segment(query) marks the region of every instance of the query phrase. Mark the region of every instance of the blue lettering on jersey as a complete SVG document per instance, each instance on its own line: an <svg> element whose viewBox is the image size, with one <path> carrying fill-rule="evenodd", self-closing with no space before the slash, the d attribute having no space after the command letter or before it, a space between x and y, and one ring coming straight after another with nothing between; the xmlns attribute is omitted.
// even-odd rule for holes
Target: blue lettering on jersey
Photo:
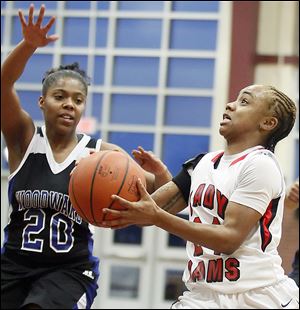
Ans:
<svg viewBox="0 0 300 310"><path fill-rule="evenodd" d="M40 208L42 209L46 208L50 208L63 214L67 217L81 225L82 219L73 208L68 195L57 192L44 190L33 190L35 191L27 190L23 190L21 191L17 191L15 196L18 203L18 211L22 211L26 209L36 208Z"/></svg>

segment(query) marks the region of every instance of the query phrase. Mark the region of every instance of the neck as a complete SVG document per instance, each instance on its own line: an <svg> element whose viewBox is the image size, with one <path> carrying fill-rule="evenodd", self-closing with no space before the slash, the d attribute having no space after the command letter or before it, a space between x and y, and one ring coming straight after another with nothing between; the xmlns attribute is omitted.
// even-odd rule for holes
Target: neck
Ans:
<svg viewBox="0 0 300 310"><path fill-rule="evenodd" d="M247 144L245 140L245 143L228 143L227 141L227 145L225 147L224 154L227 155L232 155L240 153L250 148L257 146L262 145L261 143L255 143L257 144L249 143Z"/></svg>

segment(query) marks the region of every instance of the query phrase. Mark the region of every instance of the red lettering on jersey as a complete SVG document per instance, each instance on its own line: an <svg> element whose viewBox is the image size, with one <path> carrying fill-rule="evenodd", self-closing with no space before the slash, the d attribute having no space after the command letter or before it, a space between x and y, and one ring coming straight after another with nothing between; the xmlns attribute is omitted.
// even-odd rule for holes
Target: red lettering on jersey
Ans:
<svg viewBox="0 0 300 310"><path fill-rule="evenodd" d="M205 186L205 184L200 184L195 193L193 200L193 206L195 207L201 205L202 194Z"/></svg>
<svg viewBox="0 0 300 310"><path fill-rule="evenodd" d="M207 188L204 195L203 206L209 209L213 209L214 205L215 188L214 185L210 184Z"/></svg>
<svg viewBox="0 0 300 310"><path fill-rule="evenodd" d="M218 204L217 212L219 216L223 219L224 219L225 212L228 202L228 200L225 195L223 195L217 188L217 206Z"/></svg>
<svg viewBox="0 0 300 310"><path fill-rule="evenodd" d="M238 260L235 258L227 258L225 262L225 270L226 268L225 277L230 281L237 281L240 277L240 270L238 269L239 265L240 265Z"/></svg>
<svg viewBox="0 0 300 310"><path fill-rule="evenodd" d="M205 279L205 266L203 261L200 261L197 266L194 270L191 275L191 277L190 277L193 282L200 281Z"/></svg>
<svg viewBox="0 0 300 310"><path fill-rule="evenodd" d="M207 280L205 280L209 283L216 282L222 282L223 280L223 260L224 259L220 258L216 260L209 260L208 265L207 276Z"/></svg>

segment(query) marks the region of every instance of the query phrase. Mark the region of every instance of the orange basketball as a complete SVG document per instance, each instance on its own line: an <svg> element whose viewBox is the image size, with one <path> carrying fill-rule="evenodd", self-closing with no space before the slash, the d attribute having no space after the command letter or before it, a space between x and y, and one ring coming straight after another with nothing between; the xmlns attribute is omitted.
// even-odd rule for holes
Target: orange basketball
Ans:
<svg viewBox="0 0 300 310"><path fill-rule="evenodd" d="M108 150L106 151L100 151L80 160L77 166L72 173L69 184L69 196L73 207L83 219L93 225L98 226L104 219L115 219L111 215L103 215L102 208L125 209L111 199L111 195L115 194L129 201L139 201L139 197L136 182L139 177L144 185L146 185L145 177L142 169L132 158L121 152Z"/></svg>

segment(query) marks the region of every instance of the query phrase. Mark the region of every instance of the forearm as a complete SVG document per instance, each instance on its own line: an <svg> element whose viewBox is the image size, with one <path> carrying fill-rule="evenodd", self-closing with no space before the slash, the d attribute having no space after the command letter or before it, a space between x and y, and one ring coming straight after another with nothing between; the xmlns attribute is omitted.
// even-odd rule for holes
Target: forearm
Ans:
<svg viewBox="0 0 300 310"><path fill-rule="evenodd" d="M157 213L153 224L183 239L191 242L197 245L206 247L220 253L229 254L233 253L237 247L232 241L233 237L232 231L228 229L223 225L213 225L209 224L193 223L176 216L172 215L161 209Z"/></svg>
<svg viewBox="0 0 300 310"><path fill-rule="evenodd" d="M23 40L17 45L7 57L3 64L1 68L1 84L5 83L6 86L10 84L14 84L19 78L22 74L26 65L26 64L35 51L36 47L30 45Z"/></svg>
<svg viewBox="0 0 300 310"><path fill-rule="evenodd" d="M166 166L164 166L162 171L160 172L162 173L156 174L154 176L154 190L158 189L159 188L163 185L167 183L172 180L172 176L170 172Z"/></svg>

